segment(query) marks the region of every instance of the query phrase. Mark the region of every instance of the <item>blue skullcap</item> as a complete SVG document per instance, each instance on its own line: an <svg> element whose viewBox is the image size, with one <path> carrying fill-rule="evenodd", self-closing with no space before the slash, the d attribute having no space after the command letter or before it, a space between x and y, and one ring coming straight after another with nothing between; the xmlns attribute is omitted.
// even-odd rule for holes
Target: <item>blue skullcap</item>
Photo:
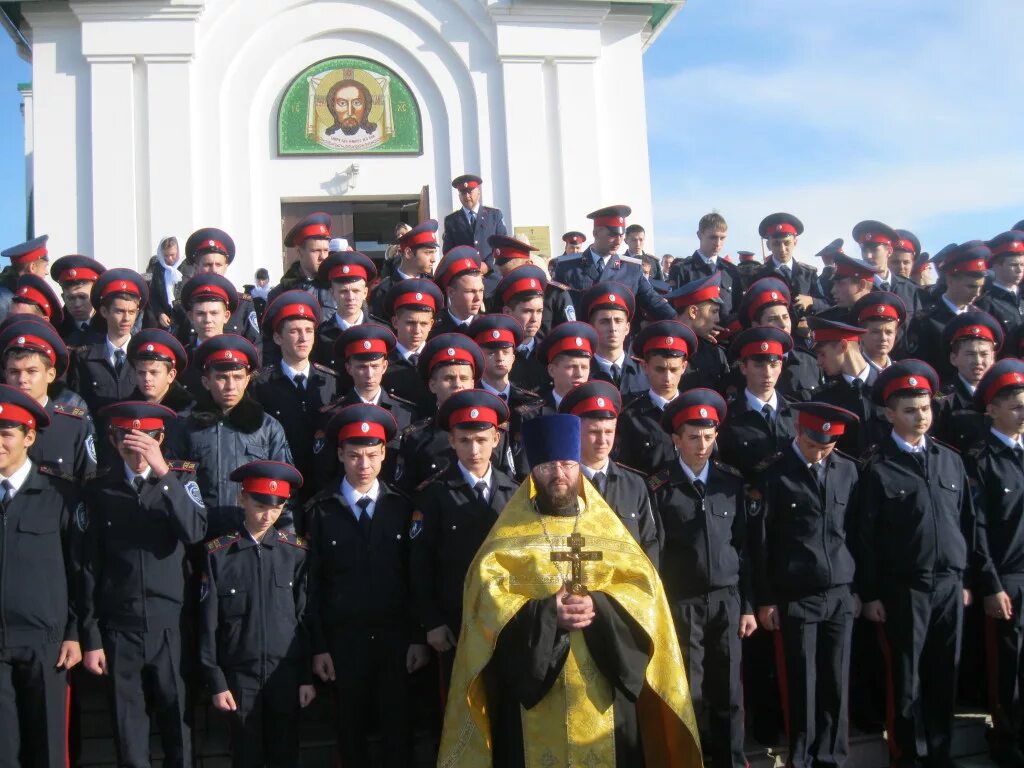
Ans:
<svg viewBox="0 0 1024 768"><path fill-rule="evenodd" d="M571 414L549 414L525 421L522 426L522 438L528 463L531 468L552 461L580 461L581 441L581 423L579 417Z"/></svg>

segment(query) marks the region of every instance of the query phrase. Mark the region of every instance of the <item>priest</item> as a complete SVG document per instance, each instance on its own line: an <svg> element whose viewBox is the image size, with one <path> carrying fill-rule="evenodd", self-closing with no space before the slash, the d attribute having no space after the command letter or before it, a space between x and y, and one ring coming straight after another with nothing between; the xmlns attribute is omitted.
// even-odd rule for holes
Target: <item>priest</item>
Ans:
<svg viewBox="0 0 1024 768"><path fill-rule="evenodd" d="M497 767L595 765L625 768L670 766L688 768L702 765L696 725L681 655L662 584L649 559L580 470L580 422L577 416L557 413L524 422L522 436L531 473L506 505L468 571L464 596L463 619L447 706L438 766Z"/></svg>

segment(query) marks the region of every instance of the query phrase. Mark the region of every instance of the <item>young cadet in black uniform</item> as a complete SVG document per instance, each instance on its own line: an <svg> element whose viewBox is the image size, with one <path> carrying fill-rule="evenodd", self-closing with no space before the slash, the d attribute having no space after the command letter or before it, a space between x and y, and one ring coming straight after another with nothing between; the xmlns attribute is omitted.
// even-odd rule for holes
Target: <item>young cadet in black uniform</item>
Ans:
<svg viewBox="0 0 1024 768"><path fill-rule="evenodd" d="M550 333L550 328L545 332L547 293L548 282L544 270L534 264L525 264L506 273L497 286L494 295L494 303L500 306L500 311L513 317L523 326L523 338L516 349L516 358L509 378L520 387L537 393L552 384L545 365L540 359L538 348L540 341ZM574 321L576 316L574 306L569 302L566 306L566 320L551 324L551 328L565 321Z"/></svg>
<svg viewBox="0 0 1024 768"><path fill-rule="evenodd" d="M193 363L202 373L201 381L204 389L192 411L175 432L173 445L169 447L169 454L180 457L185 456L198 463L197 478L202 499L207 508L210 538L236 530L243 516L237 504L239 488L227 478L230 471L249 461L269 460L292 464L292 457L283 427L247 391L252 373L259 365L258 353L253 344L240 336L225 333L206 342L197 351Z"/></svg>
<svg viewBox="0 0 1024 768"><path fill-rule="evenodd" d="M382 765L388 768L407 768L411 761L408 676L428 662L429 650L415 626L409 592L409 538L412 508L409 499L378 479L388 444L398 431L393 417L381 408L366 403L345 407L331 421L344 474L339 484L322 488L306 506L310 540L308 617L314 673L323 681L336 684L338 721L337 740L342 764L352 766L369 766L368 739L375 722L382 735Z"/></svg>
<svg viewBox="0 0 1024 768"><path fill-rule="evenodd" d="M720 296L721 272L716 272L710 276L684 285L668 294L668 299L677 312L676 320L687 326L700 342L690 354L681 388L705 387L719 391L723 389L729 372L729 366L725 350L718 345L716 336L720 321L723 302Z"/></svg>
<svg viewBox="0 0 1024 768"><path fill-rule="evenodd" d="M392 274L382 279L374 289L370 301L370 313L377 317L388 317L384 307L385 298L394 286L406 279L415 278L430 278L433 273L433 267L439 256L440 246L437 242L436 236L438 225L435 220L427 220L408 231L399 239L398 244L401 254L401 259Z"/></svg>
<svg viewBox="0 0 1024 768"><path fill-rule="evenodd" d="M989 370L978 385L975 403L991 420L991 427L982 444L967 452L965 460L972 487L977 516L977 535L990 555L992 567L976 575L977 590L984 603L990 709L993 721L990 745L992 758L1001 766L1024 766L1024 713L1022 709L1020 683L1024 667L1024 517L1024 384L1024 361L1009 358L998 362Z"/></svg>
<svg viewBox="0 0 1024 768"><path fill-rule="evenodd" d="M181 383L194 397L202 393L202 371L194 365L196 350L204 343L226 332L227 323L238 300L237 291L227 278L212 272L202 272L189 279L181 289L181 304L188 322L179 328L179 338L193 361L193 365L182 372Z"/></svg>
<svg viewBox="0 0 1024 768"><path fill-rule="evenodd" d="M11 302L16 286L18 278L25 274L36 274L43 278L47 274L49 258L47 249L48 235L44 235L20 244L0 251L0 257L9 259L9 264L0 273L0 319L4 318L9 311Z"/></svg>
<svg viewBox="0 0 1024 768"><path fill-rule="evenodd" d="M793 334L789 287L779 278L765 277L751 285L745 294L739 310L739 317L744 327L774 327L789 335ZM794 344L792 349L784 355L782 370L776 384L776 390L789 398L800 400L808 399L811 392L822 384L822 375L814 356L803 344Z"/></svg>
<svg viewBox="0 0 1024 768"><path fill-rule="evenodd" d="M479 252L469 246L456 246L443 257L434 270L434 280L444 295L446 309L440 313L431 335L455 332L468 333L472 322L484 310L484 284L481 270L482 260Z"/></svg>
<svg viewBox="0 0 1024 768"><path fill-rule="evenodd" d="M62 324L63 314L59 300L47 281L43 278L32 274L25 274L18 278L15 289L8 312L8 316L19 314L31 314L44 318L56 328Z"/></svg>
<svg viewBox="0 0 1024 768"><path fill-rule="evenodd" d="M339 370L341 361L334 358L334 343L342 332L353 326L370 321L367 316L366 301L368 294L368 286L377 276L377 270L370 258L356 251L345 251L330 254L319 267L318 279L329 286L336 305L335 313L316 328L316 343L312 359L334 370Z"/></svg>
<svg viewBox="0 0 1024 768"><path fill-rule="evenodd" d="M11 387L0 384L0 489L4 493L0 500L0 600L0 672L0 765L62 768L67 764L66 719L68 692L66 672L82 660L79 641L81 533L87 528L87 517L72 484L52 476L29 460L28 453L39 428L49 424L45 411L33 398Z"/></svg>
<svg viewBox="0 0 1024 768"><path fill-rule="evenodd" d="M696 233L699 241L699 247L691 256L674 260L670 271L666 272L665 279L675 288L711 275L719 270L724 274L721 283L722 296L726 312L732 313L738 310L743 294L743 280L737 266L723 258L723 248L727 234L728 226L724 218L717 211L701 216Z"/></svg>
<svg viewBox="0 0 1024 768"><path fill-rule="evenodd" d="M627 341L635 308L635 300L629 289L613 281L596 285L584 294L581 307L587 322L595 329L597 341L591 366L591 378L610 382L624 395L649 390L649 383L641 368L639 361L627 353Z"/></svg>
<svg viewBox="0 0 1024 768"><path fill-rule="evenodd" d="M891 365L893 361L893 356L902 356L902 344L901 333L907 318L907 312L902 300L896 294L879 291L872 291L855 303L850 312L851 323L866 329L860 340L861 352L866 361L877 373Z"/></svg>
<svg viewBox="0 0 1024 768"><path fill-rule="evenodd" d="M230 714L232 765L238 768L285 767L299 766L298 712L314 699L308 638L304 623L307 586L307 542L294 534L274 528L287 501L304 482L300 473L289 464L256 460L233 470L230 479L241 484L239 502L244 511L244 521L237 532L207 542L200 592L200 633L199 656L215 708Z"/></svg>
<svg viewBox="0 0 1024 768"><path fill-rule="evenodd" d="M191 744L183 656L182 629L186 587L185 568L186 548L203 540L207 530L207 517L194 476L195 462L167 461L162 450L166 425L176 418L175 412L157 404L129 401L108 406L102 413L108 439L120 460L85 487L88 521L84 536L83 634L84 666L91 674L109 676L118 762L124 765L150 765L150 713L160 732L164 763L170 766L191 766Z"/></svg>
<svg viewBox="0 0 1024 768"><path fill-rule="evenodd" d="M937 264L942 278L945 282L944 292L937 293L931 307L916 314L908 326L907 335L907 350L909 354L928 363L943 377L954 373L941 341L943 328L953 317L970 310L983 290L991 250L981 241L970 241L951 248Z"/></svg>
<svg viewBox="0 0 1024 768"><path fill-rule="evenodd" d="M878 272L874 277L874 290L895 294L903 302L908 318L912 316L922 308L919 289L912 281L903 276L894 274L890 267L890 260L896 247L902 244L903 240L897 231L878 221L866 220L855 225L852 232L854 240L860 245L862 259L878 267Z"/></svg>
<svg viewBox="0 0 1024 768"><path fill-rule="evenodd" d="M664 542L660 570L683 652L704 754L716 768L745 768L743 696L741 682L741 640L756 631L746 539L746 514L743 481L737 470L711 458L719 426L726 415L726 403L718 393L700 387L682 393L666 406L661 427L670 435L679 455L647 479L663 528Z"/></svg>
<svg viewBox="0 0 1024 768"><path fill-rule="evenodd" d="M816 268L796 261L794 255L798 240L804 229L802 222L793 215L786 213L775 213L766 217L759 223L759 236L766 241L770 254L764 265L752 276L752 282L765 277L773 277L781 279L788 285L793 299L793 307L798 320L813 312L820 312L829 306L828 297L821 293Z"/></svg>
<svg viewBox="0 0 1024 768"><path fill-rule="evenodd" d="M444 306L444 297L433 281L423 278L410 278L396 283L383 299L383 317L388 319L396 334L396 343L393 350L388 354L388 366L382 381L383 388L390 394L415 405L420 416L426 416L434 411L434 398L423 382L417 369L417 364L439 309Z"/></svg>
<svg viewBox="0 0 1024 768"><path fill-rule="evenodd" d="M316 300L321 309L320 320L325 322L334 314L336 307L328 284L319 279L318 272L320 265L329 256L331 235L331 216L323 212L315 212L308 215L294 225L284 238L285 248L296 248L297 258L285 272L280 281L267 295L267 304L276 299L279 294L289 290L303 290Z"/></svg>
<svg viewBox="0 0 1024 768"><path fill-rule="evenodd" d="M105 323L105 332L102 338L79 349L73 357L68 377L69 386L84 399L91 413L96 414L103 406L129 398L136 385L134 370L127 362L127 346L139 314L148 302L148 287L142 276L130 269L117 268L105 271L92 286L91 302Z"/></svg>
<svg viewBox="0 0 1024 768"><path fill-rule="evenodd" d="M1000 323L989 314L977 310L956 316L945 325L942 335L942 347L947 350L954 372L940 380L940 388L943 396L934 415L933 435L938 439L949 443L962 453L985 439L988 425L984 415L975 408L975 397L978 383L993 364L1003 345L1004 335Z"/></svg>
<svg viewBox="0 0 1024 768"><path fill-rule="evenodd" d="M107 268L99 262L86 256L76 255L68 255L56 260L50 268L51 277L61 286L63 303L63 319L57 329L66 345L70 347L84 346L92 341L94 336L102 333L103 329L97 322L96 312L90 301L91 286Z"/></svg>
<svg viewBox="0 0 1024 768"><path fill-rule="evenodd" d="M188 263L194 265L196 276L203 274L214 274L226 279L226 273L235 256L235 244L228 234L222 230L214 228L203 228L191 234L185 245L185 256ZM260 348L260 333L259 324L252 297L246 293L240 293L231 285L236 294L236 300L223 327L222 332L242 335ZM187 316L180 316L176 319L178 324L177 335L187 347L191 337L191 319Z"/></svg>
<svg viewBox="0 0 1024 768"><path fill-rule="evenodd" d="M894 364L880 374L872 394L893 426L891 435L882 442L862 473L857 562L857 580L866 618L881 624L891 651L895 721L889 731L894 765L951 766L950 750L964 606L971 598L965 584L965 572L979 567L988 557L977 547L975 513L963 463L955 451L926 436L932 420L932 397L940 385L937 374L926 362L910 359Z"/></svg>
<svg viewBox="0 0 1024 768"><path fill-rule="evenodd" d="M573 321L556 326L540 343L536 351L539 362L545 364L552 386L539 392L541 403L519 410L522 418L531 418L537 415L556 413L562 398L574 388L590 378L593 352L597 344L597 336L592 326L585 322Z"/></svg>
<svg viewBox="0 0 1024 768"><path fill-rule="evenodd" d="M815 314L819 318L849 324L853 324L852 308L862 298L872 293L878 270L874 265L863 260L839 252L834 254L834 269L830 288L834 305Z"/></svg>
<svg viewBox="0 0 1024 768"><path fill-rule="evenodd" d="M675 457L675 451L671 439L660 427L662 415L666 405L677 397L691 357L698 347L697 338L689 327L679 322L666 320L648 324L634 339L633 352L643 359L643 368L650 384L650 390L627 397L618 419L615 456L628 459L639 472L648 475Z"/></svg>
<svg viewBox="0 0 1024 768"><path fill-rule="evenodd" d="M492 313L502 312L505 304L505 294L509 285L504 278L514 272L519 280L525 275L515 271L523 266L536 266L531 263L531 254L539 249L514 238L501 235L492 235L488 240L495 266L501 278L497 283L494 290L488 297L488 311ZM530 337L539 334L543 336L553 327L563 322L576 320L576 314L569 292L568 286L547 279L543 269L535 267L544 279L541 289L543 298L541 307L542 313L538 327L530 329ZM524 318L518 319L526 325ZM503 284L506 290L502 290Z"/></svg>
<svg viewBox="0 0 1024 768"><path fill-rule="evenodd" d="M789 715L789 763L796 768L845 765L848 751L848 686L853 623L860 611L851 538L858 514L858 472L855 463L835 450L837 440L857 418L854 413L823 403L809 402L792 405L798 413L795 440L761 464L752 498L749 526L758 622L781 642L784 655L783 699Z"/></svg>
<svg viewBox="0 0 1024 768"><path fill-rule="evenodd" d="M790 335L774 327L756 327L745 330L736 336L730 347L730 355L737 363L745 385L729 402L728 415L723 414L724 422L718 430L718 451L722 462L740 471L744 476L753 481L753 467L765 458L790 443L795 435L794 416L790 400L777 391L777 382L782 371L784 356L792 351L793 344Z"/></svg>
<svg viewBox="0 0 1024 768"><path fill-rule="evenodd" d="M303 291L292 290L281 293L265 309L262 322L263 336L280 350L274 357L278 362L266 366L254 376L251 385L251 396L282 426L294 464L305 477L316 477L317 461L315 435L324 419L320 411L335 400L337 393L337 377L334 370L311 361L319 310L315 298ZM303 501L315 492L314 484L310 482L304 491L296 484L297 499Z"/></svg>
<svg viewBox="0 0 1024 768"><path fill-rule="evenodd" d="M36 440L28 451L31 459L54 474L81 486L96 474L96 448L92 422L84 403L79 406L62 404L49 395L49 389L68 366L68 352L55 329L46 322L22 320L9 323L0 334L0 355L2 355L4 382L31 397L43 408L50 419L46 429L37 431Z"/></svg>
<svg viewBox="0 0 1024 768"><path fill-rule="evenodd" d="M450 680L455 647L461 627L463 583L470 564L504 506L518 488L517 481L492 466L492 456L499 443L499 427L508 420L509 411L504 402L489 392L473 389L459 392L449 397L439 409L438 421L448 433L451 446L458 459L417 489L410 531L410 568L413 604L416 616L426 634L427 643L439 653L445 690Z"/></svg>
<svg viewBox="0 0 1024 768"><path fill-rule="evenodd" d="M603 381L590 381L576 387L563 398L558 412L575 415L581 419L581 471L595 487L657 568L662 543L661 528L642 476L624 464L609 459L615 443L617 420L622 408L621 394L611 383Z"/></svg>
<svg viewBox="0 0 1024 768"><path fill-rule="evenodd" d="M179 374L188 368L188 359L184 348L176 338L166 331L156 328L142 329L133 336L127 347L127 361L135 370L137 385L129 399L159 404L174 411L180 417L187 415L195 404L195 398L178 380Z"/></svg>
<svg viewBox="0 0 1024 768"><path fill-rule="evenodd" d="M982 294L975 302L975 306L995 317L1008 335L1024 323L1024 306L1021 301L1021 282L1024 277L1024 232L1010 231L998 235L987 243L991 254L987 262L992 276Z"/></svg>

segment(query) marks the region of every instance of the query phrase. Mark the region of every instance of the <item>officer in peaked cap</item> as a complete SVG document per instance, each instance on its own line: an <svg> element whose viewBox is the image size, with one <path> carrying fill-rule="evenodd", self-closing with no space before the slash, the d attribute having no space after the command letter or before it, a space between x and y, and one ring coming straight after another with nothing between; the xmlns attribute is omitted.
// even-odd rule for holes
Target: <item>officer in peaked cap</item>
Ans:
<svg viewBox="0 0 1024 768"><path fill-rule="evenodd" d="M388 357L388 367L384 375L383 386L389 393L405 401L414 403L418 412L423 415L433 411L433 398L420 376L416 366L431 329L438 314L444 307L444 296L433 281L425 278L408 278L394 283L384 298L382 319L386 319L395 331L397 342Z"/></svg>
<svg viewBox="0 0 1024 768"><path fill-rule="evenodd" d="M0 256L5 257L10 261L9 265L0 272L0 319L5 316L12 296L15 290L18 277L25 274L33 274L41 278L46 278L49 257L47 247L48 235L44 235L15 246L0 251Z"/></svg>
<svg viewBox="0 0 1024 768"><path fill-rule="evenodd" d="M821 295L816 268L796 261L794 253L799 237L804 231L803 223L793 215L786 213L775 213L764 218L758 228L760 237L766 241L771 254L761 269L756 272L753 279L770 276L781 277L790 287L794 305L801 313L818 312L829 306L826 297Z"/></svg>
<svg viewBox="0 0 1024 768"><path fill-rule="evenodd" d="M582 308L588 321L595 329L598 339L591 371L591 378L608 381L615 385L623 394L648 390L649 383L638 361L629 354L628 343L629 328L635 309L635 300L629 289L615 282L610 281L593 286L584 296Z"/></svg>
<svg viewBox="0 0 1024 768"><path fill-rule="evenodd" d="M1024 232L1010 231L999 234L987 243L991 253L988 262L992 275L981 296L975 303L976 307L994 316L1008 334L1024 323L1024 305L1021 300L1021 281L1024 274Z"/></svg>
<svg viewBox="0 0 1024 768"><path fill-rule="evenodd" d="M836 253L843 253L844 240L841 238L837 238L817 252L816 257L820 259L824 265L817 282L819 294L829 301L831 301L832 293L832 285L835 269L834 262Z"/></svg>
<svg viewBox="0 0 1024 768"><path fill-rule="evenodd" d="M460 246L468 246L478 250L485 265L483 271L485 275L486 291L490 295L498 281L488 240L493 235L508 235L502 212L497 208L485 206L481 204L482 178L472 174L465 174L453 179L452 186L457 192L461 204L461 208L445 216L442 249L446 254L454 248Z"/></svg>
<svg viewBox="0 0 1024 768"><path fill-rule="evenodd" d="M587 216L594 221L592 245L587 249L577 254L565 254L559 257L555 272L555 281L569 286L577 317L583 317L581 303L584 292L597 283L615 281L624 285L632 291L639 306L649 319L671 319L673 315L671 307L653 288L643 273L640 260L636 258L617 254L623 243L626 218L632 212L628 206L610 206L593 212Z"/></svg>
<svg viewBox="0 0 1024 768"><path fill-rule="evenodd" d="M127 361L135 369L137 388L128 399L136 401L155 402L174 411L180 416L187 415L196 401L179 379L188 368L188 357L184 348L176 338L163 329L149 328L141 331L133 336L127 347Z"/></svg>
<svg viewBox="0 0 1024 768"><path fill-rule="evenodd" d="M238 296L234 287L226 277L213 272L200 272L186 282L180 291L181 307L184 311L187 323L179 323L179 338L188 353L194 357L195 350L203 343L223 333L227 333L228 322L238 304ZM201 368L194 365L181 373L181 382L194 396L201 391Z"/></svg>
<svg viewBox="0 0 1024 768"><path fill-rule="evenodd" d="M235 244L231 237L221 229L207 227L197 230L187 239L185 249L186 261L194 270L192 278L209 273L216 274L227 280L226 273L235 256ZM235 306L224 326L224 333L241 334L258 346L260 345L259 324L254 302L248 293L240 292L233 288L236 294ZM180 311L177 320L177 336L187 347L192 336L192 327L189 318Z"/></svg>
<svg viewBox="0 0 1024 768"><path fill-rule="evenodd" d="M56 295L46 280L31 274L25 274L18 277L13 297L11 299L10 314L25 313L31 313L39 315L51 323L55 328L61 325L63 318L63 314L60 303Z"/></svg>
<svg viewBox="0 0 1024 768"><path fill-rule="evenodd" d="M285 246L296 249L298 258L286 271L278 284L268 294L268 303L286 290L303 290L316 299L321 308L321 321L327 320L334 314L336 307L328 284L319 277L318 270L329 254L329 246L331 238L331 216L323 212L314 212L297 222L287 234L284 241Z"/></svg>
<svg viewBox="0 0 1024 768"><path fill-rule="evenodd" d="M831 294L835 305L817 313L817 317L847 323L851 322L850 311L852 307L859 299L872 291L874 278L878 273L878 269L873 263L838 252L834 254L833 269L831 280Z"/></svg>
<svg viewBox="0 0 1024 768"><path fill-rule="evenodd" d="M61 286L63 301L63 319L58 329L65 343L71 346L83 346L94 336L103 332L89 298L91 289L93 284L106 269L100 262L86 256L78 255L67 255L56 260L50 268L51 277Z"/></svg>
<svg viewBox="0 0 1024 768"><path fill-rule="evenodd" d="M729 369L726 353L718 344L716 334L722 320L721 314L724 303L721 297L722 272L718 271L710 275L687 283L670 292L666 297L675 310L677 320L688 326L700 341L700 345L688 361L686 381L682 389L700 386L716 389L722 388Z"/></svg>
<svg viewBox="0 0 1024 768"><path fill-rule="evenodd" d="M377 270L370 258L357 251L341 251L329 255L318 270L318 278L329 286L336 306L334 315L323 321L318 328L314 359L334 369L331 352L334 342L342 332L352 326L370 321L367 302L368 286L377 278Z"/></svg>
<svg viewBox="0 0 1024 768"><path fill-rule="evenodd" d="M848 312L852 323L864 328L867 332L861 339L861 347L866 360L876 371L881 370L891 364L893 355L902 356L901 349L903 345L902 333L907 319L907 310L901 298L892 292L872 291L858 300Z"/></svg>
<svg viewBox="0 0 1024 768"><path fill-rule="evenodd" d="M504 305L502 297L503 286L507 288L506 276L524 266L534 266L530 254L538 249L524 242L508 236L494 235L488 241L492 248L492 255L501 279L486 299L491 312L501 312ZM568 320L575 320L576 316L568 286L545 279L543 315L539 333L546 334L552 326Z"/></svg>
<svg viewBox="0 0 1024 768"><path fill-rule="evenodd" d="M440 247L437 241L438 223L431 219L417 225L401 236L397 243L400 256L394 270L380 281L370 297L370 311L374 316L386 319L387 316L383 309L385 298L394 286L403 280L416 277L427 278L432 277L435 264L438 260Z"/></svg>
<svg viewBox="0 0 1024 768"><path fill-rule="evenodd" d="M447 252L435 269L434 280L446 297L446 310L441 312L437 322L432 331L434 335L453 332L467 332L476 316L484 311L484 289L481 256L474 248L467 246L457 246Z"/></svg>

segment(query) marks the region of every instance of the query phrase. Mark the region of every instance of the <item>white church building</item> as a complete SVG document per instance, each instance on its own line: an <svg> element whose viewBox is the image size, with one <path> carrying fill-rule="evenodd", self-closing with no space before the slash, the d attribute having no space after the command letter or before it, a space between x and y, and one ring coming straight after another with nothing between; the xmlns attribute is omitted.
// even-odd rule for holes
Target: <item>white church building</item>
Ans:
<svg viewBox="0 0 1024 768"><path fill-rule="evenodd" d="M30 0L3 4L0 19L32 68L31 82L23 85L26 176L34 234L50 234L50 254L83 253L109 264L144 268L162 236L184 238L199 226L220 226L232 235L239 250L231 273L237 282L249 281L256 267L265 265L276 279L286 262L281 236L297 218L315 209L331 212L335 233L371 255L386 248L396 222L441 219L459 204L450 179L467 172L484 177L484 203L503 209L508 224L547 254L561 253L561 233L576 229L589 232L586 212L609 204L628 204L651 233L652 210L641 56L685 1L571 0Z"/></svg>

